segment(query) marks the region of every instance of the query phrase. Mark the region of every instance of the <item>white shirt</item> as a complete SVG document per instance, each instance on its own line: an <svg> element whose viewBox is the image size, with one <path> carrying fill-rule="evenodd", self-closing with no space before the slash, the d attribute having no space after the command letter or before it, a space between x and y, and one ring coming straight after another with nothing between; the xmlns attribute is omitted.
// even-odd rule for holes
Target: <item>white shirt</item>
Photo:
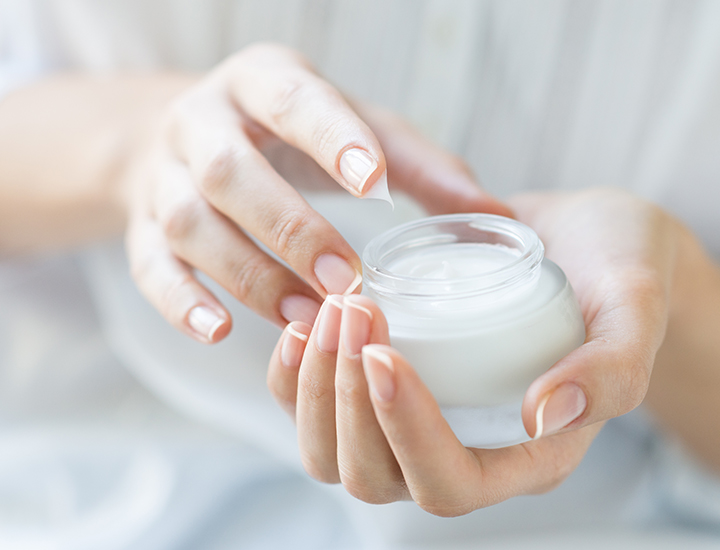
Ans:
<svg viewBox="0 0 720 550"><path fill-rule="evenodd" d="M182 539L193 548L306 546L331 548L436 542L446 549L451 542L544 540L557 549L579 532L587 544L589 532L631 537L624 530L665 525L676 530L658 542L673 541L681 525L694 524L718 533L720 522L720 488L677 447L662 442L639 415L609 423L573 476L558 490L543 497L523 497L456 519L434 518L408 502L374 508L309 480L300 472L293 427L271 400L264 383L267 357L279 333L213 286L236 320L232 336L210 349L175 332L140 296L129 278L121 247L112 243L75 259L52 259L48 265L7 265L1 276L3 303L15 304L0 311L3 438L0 449L13 450L0 464L0 541L23 541L31 548L178 548ZM349 93L402 112L435 141L465 156L490 191L504 197L518 190L617 185L653 199L683 218L715 254L720 255L719 185L720 170L720 2L560 2L444 0L404 1L259 0L255 1L131 0L6 0L0 4L0 91L51 71L69 69L108 72L116 70L206 69L253 40L280 40L304 52L328 78ZM340 212L330 198L314 197L317 208L342 230L356 249L381 230L419 214L406 203L390 216L381 206L345 199ZM214 429L202 427L164 409L143 386L181 413ZM25 497L27 516L11 513ZM27 481L41 487L26 498ZM12 479L25 480L4 494ZM81 271L89 286L77 281ZM212 430L233 434L230 440Z"/></svg>

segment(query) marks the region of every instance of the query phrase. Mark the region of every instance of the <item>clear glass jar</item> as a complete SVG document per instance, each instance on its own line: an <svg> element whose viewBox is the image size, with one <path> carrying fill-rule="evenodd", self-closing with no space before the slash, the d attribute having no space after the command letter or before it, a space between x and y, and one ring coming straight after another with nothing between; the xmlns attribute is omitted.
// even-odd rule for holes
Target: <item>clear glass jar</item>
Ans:
<svg viewBox="0 0 720 550"><path fill-rule="evenodd" d="M388 319L392 345L408 359L436 398L446 419L465 446L490 448L511 445L528 439L521 420L520 409L524 393L535 378L585 341L585 327L576 297L562 270L544 257L544 247L533 229L512 219L488 214L456 214L426 218L399 226L373 239L363 252L365 293L375 300Z"/></svg>

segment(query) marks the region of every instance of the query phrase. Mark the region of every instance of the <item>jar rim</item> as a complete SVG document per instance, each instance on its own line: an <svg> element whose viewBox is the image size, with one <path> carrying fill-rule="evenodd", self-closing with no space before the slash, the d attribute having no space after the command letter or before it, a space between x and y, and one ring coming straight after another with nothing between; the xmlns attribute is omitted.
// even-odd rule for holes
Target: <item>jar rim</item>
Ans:
<svg viewBox="0 0 720 550"><path fill-rule="evenodd" d="M490 214L472 213L434 216L403 224L381 234L371 240L363 251L363 262L365 270L365 285L374 293L398 298L443 300L462 299L490 293L536 280L544 255L544 246L533 229L511 218ZM401 250L445 243L472 242L492 244L502 244L518 251L518 255L506 264L496 269L475 275L449 279L428 279L394 273L385 267L384 260ZM472 236L474 232L467 229L474 230L478 240L461 240L459 233Z"/></svg>

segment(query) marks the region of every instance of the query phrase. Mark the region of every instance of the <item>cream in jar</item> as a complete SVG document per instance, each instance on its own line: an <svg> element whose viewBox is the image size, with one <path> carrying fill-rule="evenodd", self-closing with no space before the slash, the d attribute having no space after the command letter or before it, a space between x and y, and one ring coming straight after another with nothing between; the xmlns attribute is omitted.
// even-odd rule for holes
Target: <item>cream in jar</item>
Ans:
<svg viewBox="0 0 720 550"><path fill-rule="evenodd" d="M365 292L376 301L388 320L392 345L408 359L438 401L448 422L465 446L499 447L527 440L520 413L523 395L534 379L583 342L585 337L584 323L575 295L562 270L544 257L544 247L532 229L512 219L486 214L458 214L427 218L399 226L373 239L363 252Z"/></svg>

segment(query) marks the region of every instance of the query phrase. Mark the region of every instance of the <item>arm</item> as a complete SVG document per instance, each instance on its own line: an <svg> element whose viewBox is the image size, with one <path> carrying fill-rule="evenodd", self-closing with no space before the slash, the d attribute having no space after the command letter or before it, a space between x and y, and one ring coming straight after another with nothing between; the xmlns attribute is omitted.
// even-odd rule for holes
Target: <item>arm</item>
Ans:
<svg viewBox="0 0 720 550"><path fill-rule="evenodd" d="M665 428L674 433L706 464L720 472L720 373L720 268L707 255L693 235L683 228L679 228L679 238L673 292L665 340L658 353L646 400L646 404Z"/></svg>
<svg viewBox="0 0 720 550"><path fill-rule="evenodd" d="M190 86L197 79L181 75L119 76L103 78L78 75L65 75L39 81L0 100L0 255L71 246L122 232L126 216L126 183L134 161L149 141L160 114L173 97Z"/></svg>

